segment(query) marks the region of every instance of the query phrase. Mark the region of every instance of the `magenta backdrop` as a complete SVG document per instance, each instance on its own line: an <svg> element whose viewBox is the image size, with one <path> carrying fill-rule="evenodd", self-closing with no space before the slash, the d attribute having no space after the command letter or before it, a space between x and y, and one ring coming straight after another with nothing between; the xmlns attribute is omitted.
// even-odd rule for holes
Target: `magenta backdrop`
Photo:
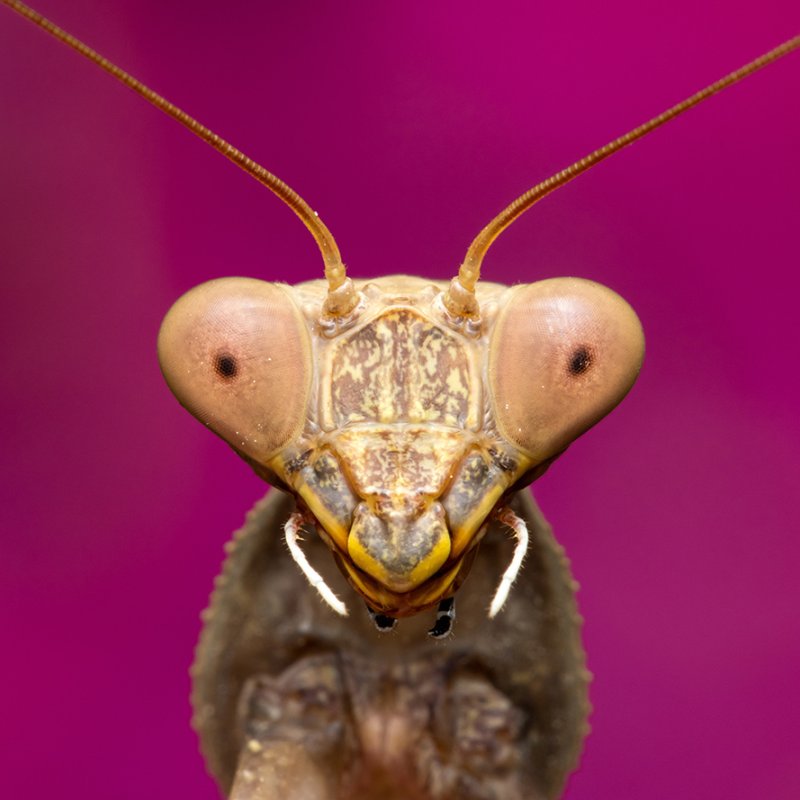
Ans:
<svg viewBox="0 0 800 800"><path fill-rule="evenodd" d="M0 794L5 797L216 798L189 727L187 668L224 542L264 488L240 460L178 407L161 381L153 349L160 318L178 295L199 281L232 273L293 282L321 276L316 246L287 209L258 185L112 80L4 9L0 9L0 243L3 341L0 613L4 635ZM709 798L791 800L800 797L798 574L800 568L798 318L800 54L794 55L660 131L550 198L506 233L484 263L488 279L509 282L576 274L608 284L634 304L644 324L649 347L641 380L620 409L574 447L537 486L537 495L572 559L580 591L595 711L581 767L568 783L568 800ZM788 37L800 28L797 0L765 0L734 11L732 4L678 0L647 10L641 2L548 4L382 3L194 3L187 15L178 3L40 0L40 10L173 100L292 184L325 216L355 277L404 272L450 277L472 236L497 210L529 186Z"/></svg>

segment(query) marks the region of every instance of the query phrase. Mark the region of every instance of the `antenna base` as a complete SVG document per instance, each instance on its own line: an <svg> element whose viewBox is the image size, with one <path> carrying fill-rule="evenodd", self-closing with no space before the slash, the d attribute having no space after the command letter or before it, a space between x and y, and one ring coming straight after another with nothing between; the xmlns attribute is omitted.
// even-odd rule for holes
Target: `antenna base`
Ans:
<svg viewBox="0 0 800 800"><path fill-rule="evenodd" d="M451 281L449 288L443 297L443 303L448 313L455 317L466 317L476 321L480 315L478 302L474 292L464 287L459 278L455 277Z"/></svg>

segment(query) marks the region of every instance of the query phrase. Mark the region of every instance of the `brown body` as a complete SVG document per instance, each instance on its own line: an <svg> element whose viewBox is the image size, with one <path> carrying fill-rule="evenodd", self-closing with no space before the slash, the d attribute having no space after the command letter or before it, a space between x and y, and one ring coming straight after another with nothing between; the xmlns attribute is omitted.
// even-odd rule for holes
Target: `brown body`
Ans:
<svg viewBox="0 0 800 800"><path fill-rule="evenodd" d="M238 800L345 800L417 798L421 800L542 800L559 796L566 777L575 764L586 731L588 675L580 642L580 623L567 561L526 489L515 497L512 506L528 523L532 536L525 567L502 615L495 620L486 619L486 603L509 557L508 537L493 525L482 544L470 578L459 593L459 626L453 638L437 642L424 635L427 619L409 619L390 636L379 636L365 614L342 619L325 606L294 565L278 536L293 506L292 499L274 490L256 507L236 537L211 602L193 669L195 724L207 762L222 790ZM336 590L347 591L322 542L308 539L309 558Z"/></svg>

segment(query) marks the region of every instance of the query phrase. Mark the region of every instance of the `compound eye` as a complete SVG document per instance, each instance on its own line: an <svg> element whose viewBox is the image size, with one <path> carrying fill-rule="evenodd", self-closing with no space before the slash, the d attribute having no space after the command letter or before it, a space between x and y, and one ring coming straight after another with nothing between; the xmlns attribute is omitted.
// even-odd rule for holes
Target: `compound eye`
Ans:
<svg viewBox="0 0 800 800"><path fill-rule="evenodd" d="M501 434L538 463L557 454L614 408L631 388L640 369L644 351L644 339L640 323L630 306L611 290L590 281L572 278L560 278L514 287L499 316L492 336L489 360L489 381L496 421Z"/></svg>
<svg viewBox="0 0 800 800"><path fill-rule="evenodd" d="M305 421L310 379L311 353L308 333L299 311L286 289L278 285L247 278L226 278L199 285L179 299L164 318L158 337L159 360L165 379L181 405L241 453L259 462L265 462L287 445L301 430Z"/></svg>

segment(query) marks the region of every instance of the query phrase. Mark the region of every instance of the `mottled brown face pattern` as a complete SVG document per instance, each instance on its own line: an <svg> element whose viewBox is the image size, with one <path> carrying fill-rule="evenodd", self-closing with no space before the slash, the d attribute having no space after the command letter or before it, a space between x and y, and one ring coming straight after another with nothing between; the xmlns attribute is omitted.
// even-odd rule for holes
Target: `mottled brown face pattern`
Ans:
<svg viewBox="0 0 800 800"><path fill-rule="evenodd" d="M348 316L321 324L326 285L321 281L290 287L237 278L214 281L189 291L166 316L159 338L159 353L165 377L181 403L243 456L269 482L295 495L305 517L329 546L341 570L374 612L394 618L415 614L452 596L466 577L490 517L503 510L508 494L536 478L569 443L612 409L629 390L640 368L644 340L636 315L622 299L602 286L579 279L558 279L514 287L480 284L477 293L481 314L477 321L453 317L443 305L444 285L398 275L357 285L358 303Z"/></svg>

